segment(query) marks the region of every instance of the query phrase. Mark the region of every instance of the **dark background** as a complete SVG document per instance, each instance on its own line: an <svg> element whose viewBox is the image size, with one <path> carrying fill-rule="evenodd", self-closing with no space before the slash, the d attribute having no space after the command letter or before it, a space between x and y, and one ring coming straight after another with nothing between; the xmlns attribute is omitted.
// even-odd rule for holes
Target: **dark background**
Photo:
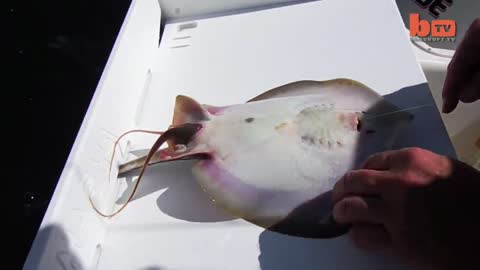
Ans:
<svg viewBox="0 0 480 270"><path fill-rule="evenodd" d="M13 169L20 174L20 179L14 183L16 189L20 188L20 196L15 195L14 201L19 202L20 207L14 209L14 230L21 230L14 239L17 250L14 257L17 266L9 269L21 269L64 166L80 126L129 6L130 0L99 0L66 1L51 0L47 1L10 1L3 10L6 20L2 26L8 34L13 36L9 38L8 59L12 60L14 73L11 78L20 97L21 117L26 116L25 120L15 117L13 121L20 132L17 139L22 140L24 153L19 156L21 162ZM45 39L45 26L48 34ZM16 154L20 151L11 150Z"/></svg>

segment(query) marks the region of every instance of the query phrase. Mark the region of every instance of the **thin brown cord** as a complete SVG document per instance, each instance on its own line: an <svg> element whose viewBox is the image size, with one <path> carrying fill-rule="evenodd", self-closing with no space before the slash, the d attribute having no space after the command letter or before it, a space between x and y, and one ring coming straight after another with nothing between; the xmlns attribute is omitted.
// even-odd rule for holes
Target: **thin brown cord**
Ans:
<svg viewBox="0 0 480 270"><path fill-rule="evenodd" d="M130 134L135 132L140 133L157 134L160 135L164 133L163 131L158 131L144 130L140 130L136 129L138 130L131 130L124 133L118 137L114 144L111 158L109 166L108 175L108 181L110 181L110 178L111 170L114 158L116 147L121 139L126 135Z"/></svg>
<svg viewBox="0 0 480 270"><path fill-rule="evenodd" d="M131 200L135 193L139 183L150 160L153 155L158 149L166 140L163 132L159 131L139 130L130 130L121 135L115 142L112 155L112 158L110 162L109 175L108 179L110 180L110 174L111 168L113 161L116 146L121 138L128 134L135 132L155 134L159 134L161 135L154 144L150 150L148 155L143 166L140 174L136 182L133 190L130 196L127 201L120 209L113 213L109 215L103 213L99 211L93 202L91 196L89 196L89 200L94 210L100 215L104 217L112 217L114 216L124 209Z"/></svg>

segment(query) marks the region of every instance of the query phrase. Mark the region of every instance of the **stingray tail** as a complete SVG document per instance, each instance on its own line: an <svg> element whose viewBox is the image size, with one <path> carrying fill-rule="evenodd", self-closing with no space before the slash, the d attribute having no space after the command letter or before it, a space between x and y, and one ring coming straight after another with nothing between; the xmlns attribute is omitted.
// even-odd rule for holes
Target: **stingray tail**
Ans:
<svg viewBox="0 0 480 270"><path fill-rule="evenodd" d="M199 152L195 153L189 153L187 149L179 149L178 146L185 146L190 142L191 142L195 134L202 128L201 124L196 124L186 123L172 128L162 133L150 149L148 154L144 157L122 165L119 172L124 173L134 168L141 168L141 170L132 192L124 205L112 214L106 214L101 212L94 204L91 197L90 200L92 206L97 213L104 217L112 217L124 209L133 198L144 173L148 165L150 165L153 157L155 156L154 162L156 163L190 158L204 158L208 154ZM168 141L169 147L158 151L162 145Z"/></svg>

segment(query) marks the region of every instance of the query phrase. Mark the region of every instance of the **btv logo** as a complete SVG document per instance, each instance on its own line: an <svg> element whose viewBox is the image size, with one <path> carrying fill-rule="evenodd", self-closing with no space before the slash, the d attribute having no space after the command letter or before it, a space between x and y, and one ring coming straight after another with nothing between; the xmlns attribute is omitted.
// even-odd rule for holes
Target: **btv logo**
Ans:
<svg viewBox="0 0 480 270"><path fill-rule="evenodd" d="M410 36L415 39L419 40L430 41L455 41L456 31L456 22L453 20L434 20L430 23L429 21L421 19L419 14L414 13L410 15Z"/></svg>

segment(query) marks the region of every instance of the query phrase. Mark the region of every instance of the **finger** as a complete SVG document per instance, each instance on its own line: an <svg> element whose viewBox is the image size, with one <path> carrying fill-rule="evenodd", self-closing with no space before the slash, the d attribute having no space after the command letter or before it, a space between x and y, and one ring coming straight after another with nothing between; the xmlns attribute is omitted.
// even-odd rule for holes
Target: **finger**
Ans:
<svg viewBox="0 0 480 270"><path fill-rule="evenodd" d="M370 156L367 159L362 166L363 169L378 170L387 170L390 168L391 164L391 156L396 152L394 151L385 151L383 152L377 153Z"/></svg>
<svg viewBox="0 0 480 270"><path fill-rule="evenodd" d="M372 251L387 248L391 246L391 239L388 233L383 226L379 225L360 224L352 226L349 235L354 244L359 248Z"/></svg>
<svg viewBox="0 0 480 270"><path fill-rule="evenodd" d="M448 71L445 80L442 96L444 101L443 110L444 113L449 113L455 109L459 101L460 96L463 91L465 83L470 80L474 72L480 68L480 55L476 52L480 45L480 19L476 19L470 26L465 34L464 38L460 43L448 67Z"/></svg>
<svg viewBox="0 0 480 270"><path fill-rule="evenodd" d="M480 71L477 71L471 78L467 79L461 83L457 84L456 88L459 92L459 96L453 96L445 100L444 109L445 112L450 112L454 110L457 106L460 101L467 103L475 102L476 100L480 99Z"/></svg>
<svg viewBox="0 0 480 270"><path fill-rule="evenodd" d="M460 100L465 103L469 103L474 102L479 99L480 99L480 70L476 72L476 73L466 86L460 96Z"/></svg>
<svg viewBox="0 0 480 270"><path fill-rule="evenodd" d="M351 195L355 195L376 196L380 195L382 191L382 187L389 179L389 173L386 171L380 171L372 170L363 169L359 170L352 171L346 174L334 185L332 195L333 202L337 202L341 199L347 196Z"/></svg>
<svg viewBox="0 0 480 270"><path fill-rule="evenodd" d="M462 64L460 65L453 65L456 72L457 71L468 71L475 70L480 67L480 56L478 53L478 49L480 45L480 18L476 18L470 25L465 34L463 39L458 46L455 52L453 59L455 64Z"/></svg>
<svg viewBox="0 0 480 270"><path fill-rule="evenodd" d="M456 59L454 55L448 67L443 89L442 93L443 103L443 107L442 109L443 113L449 113L453 111L457 106L459 102L459 97L461 90L463 86L464 79L461 77L464 77L464 73L456 71L460 68L456 67L462 63L458 64Z"/></svg>
<svg viewBox="0 0 480 270"><path fill-rule="evenodd" d="M388 171L392 172L396 170L404 168L404 167L420 157L425 156L426 152L429 154L433 154L427 150L417 147L407 147L397 150L393 150L375 154L369 157L364 164L362 168L368 170L377 170Z"/></svg>
<svg viewBox="0 0 480 270"><path fill-rule="evenodd" d="M372 198L366 197L354 196L345 198L336 203L333 210L333 216L336 222L343 224L348 224L367 223L378 224L383 222L386 218L386 206L381 198Z"/></svg>
<svg viewBox="0 0 480 270"><path fill-rule="evenodd" d="M445 113L449 113L453 111L457 106L459 102L459 98L456 93L452 93L450 94L446 94L446 97L444 98L444 102L442 110ZM453 92L453 90L450 91Z"/></svg>

